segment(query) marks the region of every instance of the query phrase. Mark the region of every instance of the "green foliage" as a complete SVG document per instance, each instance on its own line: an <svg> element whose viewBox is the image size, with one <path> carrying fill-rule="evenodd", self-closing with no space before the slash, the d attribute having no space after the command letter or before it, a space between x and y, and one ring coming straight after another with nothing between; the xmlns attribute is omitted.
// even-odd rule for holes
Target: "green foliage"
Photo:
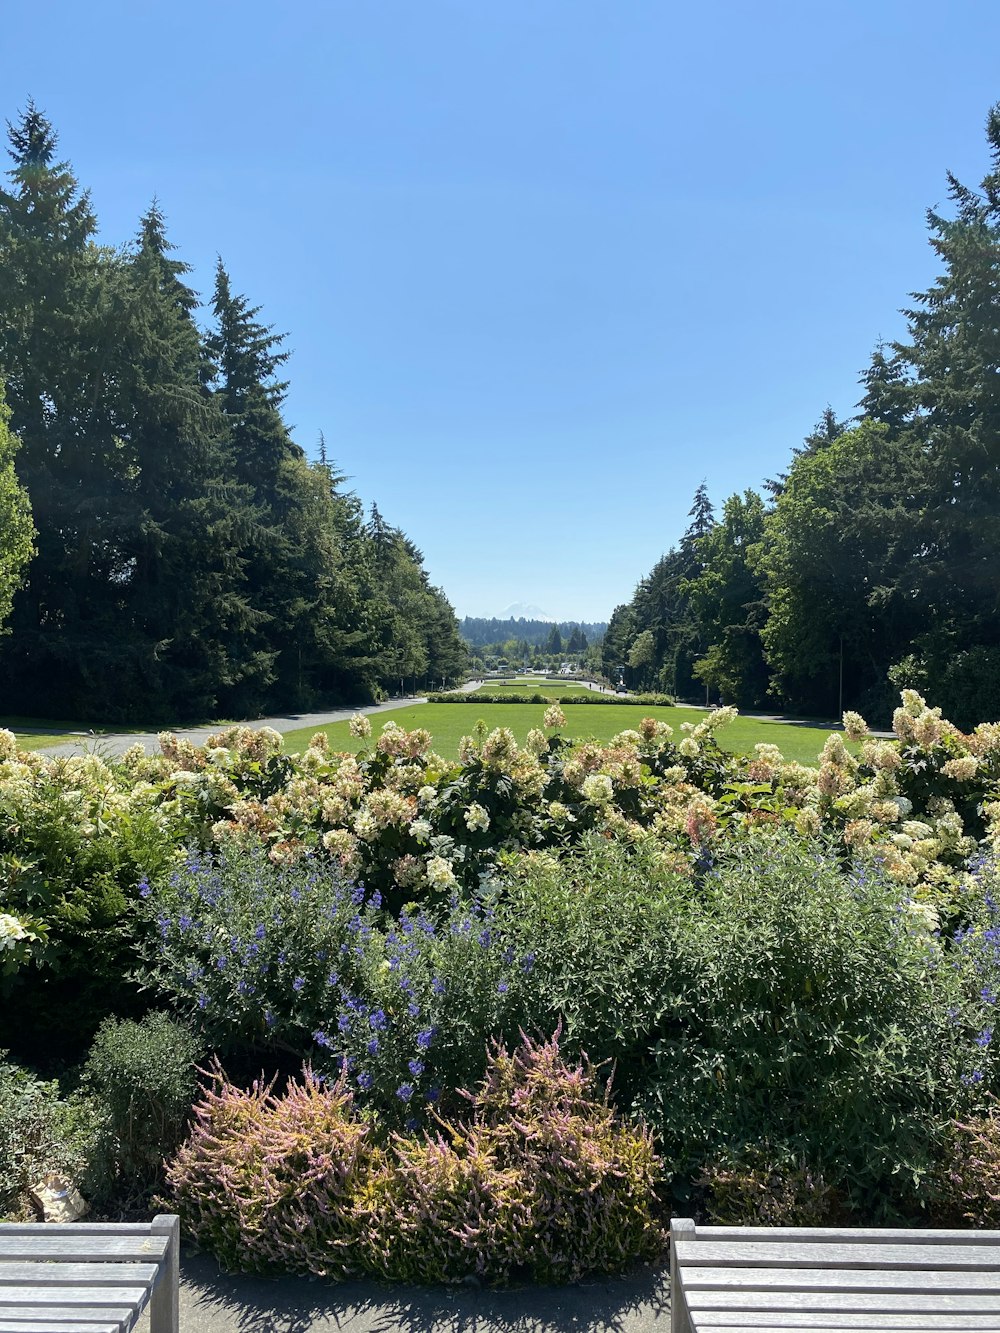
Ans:
<svg viewBox="0 0 1000 1333"><path fill-rule="evenodd" d="M28 1220L32 1215L26 1192L50 1172L66 1173L71 1179L83 1180L93 1150L95 1118L84 1100L78 1098L71 1101L61 1098L58 1083L43 1081L8 1060L6 1052L0 1051L0 1190L0 1219Z"/></svg>
<svg viewBox="0 0 1000 1333"><path fill-rule="evenodd" d="M35 966L22 967L10 982L0 1016L0 1030L6 1043L26 1051L36 1042L67 1049L88 1043L101 1019L113 1008L121 1012L138 1004L137 992L126 981L134 960L126 907L144 873L159 875L174 858L176 835L153 809L141 790L136 792L132 775L123 766L108 766L95 755L46 762L31 756L34 768L6 765L0 788L0 898L4 909L23 919L31 918L44 941L30 952Z"/></svg>
<svg viewBox="0 0 1000 1333"><path fill-rule="evenodd" d="M24 571L34 550L33 542L34 532L27 493L18 481L14 468L17 441L9 429L10 412L4 400L2 380L0 383L0 633L9 615L15 592L22 582Z"/></svg>
<svg viewBox="0 0 1000 1333"><path fill-rule="evenodd" d="M768 1140L804 1160L856 1206L877 1198L888 1212L900 1207L900 1191L918 1184L931 1167L935 1145L948 1111L961 1096L959 1046L946 1012L958 1002L955 975L940 968L936 942L917 921L900 914L898 889L873 866L858 864L849 875L815 845L764 832L742 840L706 876L686 920L671 1011L653 1036L647 1086L636 1100L659 1134L666 1160L681 1176L728 1146Z"/></svg>
<svg viewBox="0 0 1000 1333"><path fill-rule="evenodd" d="M96 1154L100 1161L100 1194L119 1197L145 1194L159 1182L164 1158L173 1154L183 1138L197 1090L195 1063L203 1051L200 1041L189 1028L166 1013L152 1012L139 1021L107 1018L99 1028L84 1067L83 1083L103 1117Z"/></svg>
<svg viewBox="0 0 1000 1333"><path fill-rule="evenodd" d="M892 437L887 426L866 422L819 447L799 453L764 524L763 539L755 549L754 566L767 587L769 615L761 633L773 677L773 691L796 707L838 712L842 669L844 699L853 700L884 678L884 672L916 634L924 612L897 585L912 557L907 535L924 500L922 456L909 442Z"/></svg>

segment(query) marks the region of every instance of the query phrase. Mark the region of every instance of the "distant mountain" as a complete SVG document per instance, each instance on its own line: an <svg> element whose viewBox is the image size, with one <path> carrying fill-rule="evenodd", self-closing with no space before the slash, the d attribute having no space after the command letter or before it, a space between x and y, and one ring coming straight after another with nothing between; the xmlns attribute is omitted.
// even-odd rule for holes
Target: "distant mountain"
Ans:
<svg viewBox="0 0 1000 1333"><path fill-rule="evenodd" d="M553 617L547 614L540 608L534 605L521 603L514 603L505 608L497 619L502 620L510 620L523 619L533 621L540 621L548 623L556 623Z"/></svg>
<svg viewBox="0 0 1000 1333"><path fill-rule="evenodd" d="M553 630L558 628L563 643L567 644L574 631L581 631L590 645L602 639L607 628L607 622L552 621L547 619L522 617L501 619L466 616L459 624L459 632L467 644L474 649L480 649L498 646L508 640L513 639L530 646L545 647Z"/></svg>

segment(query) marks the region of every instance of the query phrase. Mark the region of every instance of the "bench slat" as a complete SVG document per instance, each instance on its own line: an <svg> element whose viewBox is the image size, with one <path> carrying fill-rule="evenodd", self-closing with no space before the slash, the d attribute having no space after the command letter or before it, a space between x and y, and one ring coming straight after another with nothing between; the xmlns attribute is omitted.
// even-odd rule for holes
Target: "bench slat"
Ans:
<svg viewBox="0 0 1000 1333"><path fill-rule="evenodd" d="M112 1326L117 1329L130 1327L130 1323L136 1316L133 1306L116 1304L81 1309L74 1306L45 1306L43 1310L36 1307L20 1313L0 1310L0 1330L12 1324L16 1329L23 1329L25 1321L35 1320L44 1324L82 1322L86 1328L92 1324Z"/></svg>
<svg viewBox="0 0 1000 1333"><path fill-rule="evenodd" d="M103 1286L138 1285L151 1286L159 1270L155 1263L60 1262L50 1261L32 1263L0 1260L0 1291L4 1286L29 1283L44 1286L74 1285L85 1284L97 1287Z"/></svg>
<svg viewBox="0 0 1000 1333"><path fill-rule="evenodd" d="M52 1223L37 1222L39 1223L0 1223L0 1232L5 1235L20 1236L27 1235L104 1236L149 1236L151 1231L150 1223L100 1223L96 1222Z"/></svg>
<svg viewBox="0 0 1000 1333"><path fill-rule="evenodd" d="M898 1270L763 1268L747 1270L705 1266L682 1267L683 1290L693 1293L700 1290L737 1289L768 1291L838 1292L918 1292L926 1290L941 1294L969 1292L995 1293L1000 1297L1000 1271L967 1272L924 1269Z"/></svg>
<svg viewBox="0 0 1000 1333"><path fill-rule="evenodd" d="M1000 1244L1000 1230L912 1229L840 1228L816 1228L794 1227L782 1228L723 1226L697 1226L695 1240L751 1240L759 1242L796 1242L801 1243L822 1242L847 1243L854 1241L876 1244L932 1243L970 1245L976 1244L995 1245Z"/></svg>
<svg viewBox="0 0 1000 1333"><path fill-rule="evenodd" d="M11 1309L28 1309L45 1307L44 1312L48 1314L50 1306L77 1307L80 1311L96 1307L124 1306L133 1311L144 1307L149 1297L149 1286L99 1286L90 1284L74 1286L50 1286L22 1284L18 1286L0 1286L0 1314L9 1318Z"/></svg>
<svg viewBox="0 0 1000 1333"><path fill-rule="evenodd" d="M102 1260L117 1261L154 1261L164 1258L168 1245L168 1238L162 1235L100 1236L65 1237L51 1234L36 1236L24 1235L12 1236L0 1227L0 1261L18 1260L29 1261L52 1259L68 1262L82 1262Z"/></svg>
<svg viewBox="0 0 1000 1333"><path fill-rule="evenodd" d="M110 1323L98 1321L94 1322L89 1321L81 1322L77 1319L69 1321L58 1320L54 1322L49 1320L39 1321L34 1320L13 1322L0 1318L0 1333L123 1333L123 1326L121 1322Z"/></svg>
<svg viewBox="0 0 1000 1333"><path fill-rule="evenodd" d="M691 1266L739 1266L758 1268L783 1267L865 1269L919 1269L987 1271L1000 1270L1000 1244L987 1250L978 1246L920 1244L908 1245L873 1245L865 1243L760 1243L755 1238L751 1240L717 1242L698 1239L675 1242L678 1261L684 1270Z"/></svg>
<svg viewBox="0 0 1000 1333"><path fill-rule="evenodd" d="M774 1333L775 1329L787 1333L828 1333L832 1330L916 1330L923 1333L927 1330L995 1331L1000 1329L1000 1315L950 1314L850 1314L840 1315L833 1313L812 1314L801 1311L784 1313L766 1312L707 1313L698 1317L697 1330L716 1330L753 1329L761 1333Z"/></svg>
<svg viewBox="0 0 1000 1333"><path fill-rule="evenodd" d="M994 1319L987 1323L970 1324L963 1319L959 1323L942 1321L933 1315L924 1315L914 1320L908 1316L905 1324L886 1322L891 1316L864 1317L863 1322L853 1325L833 1324L826 1322L808 1325L802 1324L798 1318L793 1318L792 1323L774 1322L770 1315L765 1323L752 1326L756 1333L841 1333L846 1328L863 1329L867 1333L894 1333L898 1330L910 1330L914 1333L946 1333L950 1330L963 1330L967 1333L973 1333L977 1330L1000 1330L1000 1322ZM744 1329L749 1326L742 1323L734 1325L721 1326L698 1320L696 1333L713 1333L721 1327L728 1328L729 1333L735 1328Z"/></svg>
<svg viewBox="0 0 1000 1333"><path fill-rule="evenodd" d="M777 1311L800 1310L813 1312L862 1313L877 1311L884 1313L968 1313L1000 1316L1000 1294L988 1292L954 1294L937 1292L932 1289L918 1292L906 1291L899 1293L869 1292L846 1292L734 1290L685 1291L688 1306L694 1311Z"/></svg>

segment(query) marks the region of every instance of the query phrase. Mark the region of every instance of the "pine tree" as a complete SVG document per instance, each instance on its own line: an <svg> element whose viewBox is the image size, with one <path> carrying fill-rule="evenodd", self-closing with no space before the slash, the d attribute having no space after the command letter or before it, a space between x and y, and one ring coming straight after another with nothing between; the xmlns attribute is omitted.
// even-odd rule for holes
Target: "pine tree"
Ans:
<svg viewBox="0 0 1000 1333"><path fill-rule="evenodd" d="M30 500L37 533L37 552L12 610L11 635L0 652L8 708L50 716L87 715L90 673L107 643L106 607L108 588L124 574L117 515L126 464L107 391L122 315L122 265L111 253L92 244L97 222L67 163L56 160L56 136L47 118L31 103L16 125L10 126L11 188L0 190L0 363L5 367L12 428L21 442L15 466Z"/></svg>

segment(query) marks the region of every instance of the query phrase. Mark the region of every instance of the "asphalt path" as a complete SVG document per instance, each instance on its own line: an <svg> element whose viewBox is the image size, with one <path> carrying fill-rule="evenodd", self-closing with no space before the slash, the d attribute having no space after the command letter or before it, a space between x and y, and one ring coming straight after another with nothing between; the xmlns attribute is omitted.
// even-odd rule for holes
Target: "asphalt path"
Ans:
<svg viewBox="0 0 1000 1333"><path fill-rule="evenodd" d="M82 733L71 742L42 748L40 752L53 756L66 756L92 750L105 755L119 755L135 744L141 744L148 755L159 752L158 734L165 730L173 730L177 736L186 738L199 745L231 724L214 723L210 725L175 729L161 728L159 732L125 733ZM328 724L348 720L356 714L376 715L427 703L427 696L410 696L392 699L383 703L307 713L291 713L245 721L239 724L255 729L269 727L283 734L303 728L319 728ZM471 692L484 685L488 688L490 681L473 680L458 688L463 692ZM598 693L601 688L588 682L569 682L584 685Z"/></svg>
<svg viewBox="0 0 1000 1333"><path fill-rule="evenodd" d="M670 1333L667 1269L646 1267L627 1277L594 1280L561 1287L529 1286L499 1290L464 1285L426 1288L359 1281L331 1283L297 1277L265 1278L226 1274L206 1255L181 1256L180 1326L184 1333L588 1333L609 1330L613 1333ZM149 1333L148 1313L137 1326L141 1333Z"/></svg>

